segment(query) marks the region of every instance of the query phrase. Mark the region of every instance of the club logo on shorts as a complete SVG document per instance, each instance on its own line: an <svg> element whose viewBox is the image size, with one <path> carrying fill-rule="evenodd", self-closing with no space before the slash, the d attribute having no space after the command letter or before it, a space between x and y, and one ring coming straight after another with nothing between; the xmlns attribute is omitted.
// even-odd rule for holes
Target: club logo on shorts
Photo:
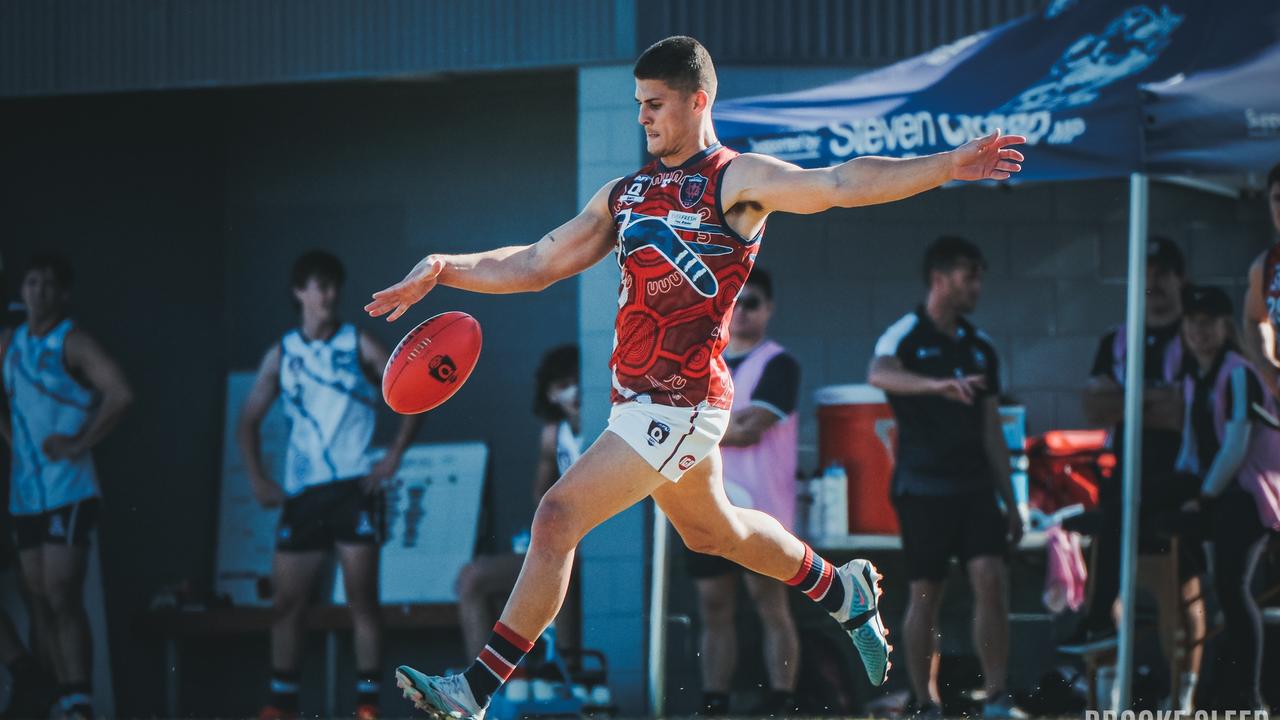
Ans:
<svg viewBox="0 0 1280 720"><path fill-rule="evenodd" d="M690 469L695 463L695 458L691 455L685 455L678 461L678 466L682 471Z"/></svg>
<svg viewBox="0 0 1280 720"><path fill-rule="evenodd" d="M692 208L701 200L705 191L708 181L708 179L700 174L695 174L684 178L681 183L679 195L679 199L682 205L686 208Z"/></svg>
<svg viewBox="0 0 1280 720"><path fill-rule="evenodd" d="M664 442L670 436L670 429L668 425L657 421L651 421L647 433L648 444L655 447Z"/></svg>
<svg viewBox="0 0 1280 720"><path fill-rule="evenodd" d="M456 364L448 355L436 355L429 362L429 374L437 380L443 383L447 383L456 382Z"/></svg>
<svg viewBox="0 0 1280 720"><path fill-rule="evenodd" d="M48 529L48 536L55 538L59 538L66 537L67 531L61 515L51 515Z"/></svg>

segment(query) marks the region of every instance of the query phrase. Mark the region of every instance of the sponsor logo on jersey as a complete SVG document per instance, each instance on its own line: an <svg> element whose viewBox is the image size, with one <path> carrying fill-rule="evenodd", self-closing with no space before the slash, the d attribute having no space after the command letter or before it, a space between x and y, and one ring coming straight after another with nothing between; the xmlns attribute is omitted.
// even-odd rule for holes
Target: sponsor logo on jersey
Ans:
<svg viewBox="0 0 1280 720"><path fill-rule="evenodd" d="M655 420L650 423L647 433L647 440L649 445L655 447L664 442L670 436L670 426Z"/></svg>
<svg viewBox="0 0 1280 720"><path fill-rule="evenodd" d="M986 369L987 363L987 358L984 352L976 347L972 349L973 361L978 369Z"/></svg>
<svg viewBox="0 0 1280 720"><path fill-rule="evenodd" d="M429 374L437 380L443 383L449 383L456 382L456 364L448 355L438 355L431 358L429 365Z"/></svg>
<svg viewBox="0 0 1280 720"><path fill-rule="evenodd" d="M699 230L701 223L701 216L697 213L690 213L671 210L667 216L667 222L670 227L693 230Z"/></svg>
<svg viewBox="0 0 1280 720"><path fill-rule="evenodd" d="M685 455L679 460L678 467L682 470L689 470L695 463L695 458L691 455Z"/></svg>
<svg viewBox="0 0 1280 720"><path fill-rule="evenodd" d="M651 185L652 181L652 177L648 175L642 174L634 177L623 193L618 200L626 205L643 201L644 197Z"/></svg>
<svg viewBox="0 0 1280 720"><path fill-rule="evenodd" d="M917 358L922 360L928 358L941 356L942 352L941 347L921 347L917 349Z"/></svg>
<svg viewBox="0 0 1280 720"><path fill-rule="evenodd" d="M695 174L684 178L681 183L679 195L679 199L682 205L687 208L692 208L700 202L706 190L708 179L704 176L700 174Z"/></svg>

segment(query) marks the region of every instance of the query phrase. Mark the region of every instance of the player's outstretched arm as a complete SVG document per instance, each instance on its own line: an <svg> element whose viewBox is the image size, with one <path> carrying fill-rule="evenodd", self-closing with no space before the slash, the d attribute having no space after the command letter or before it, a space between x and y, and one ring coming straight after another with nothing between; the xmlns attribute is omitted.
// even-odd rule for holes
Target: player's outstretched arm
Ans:
<svg viewBox="0 0 1280 720"><path fill-rule="evenodd" d="M730 206L741 203L756 204L767 212L778 211L805 214L820 212L835 207L856 207L896 201L937 187L949 181L1003 180L1020 171L1024 155L1010 146L1027 142L1023 136L1003 135L997 130L987 136L975 139L954 150L915 158L858 157L833 167L807 170L768 156L753 154L745 155L733 164L742 168L731 173L733 187L726 187Z"/></svg>
<svg viewBox="0 0 1280 720"><path fill-rule="evenodd" d="M485 252L460 255L432 254L420 261L401 282L373 295L373 300L364 309L375 318L389 313L388 321L396 320L437 285L484 293L498 294L539 291L559 280L584 271L606 256L613 246L613 222L608 207L608 194L616 179L602 187L577 216L531 245L505 247Z"/></svg>
<svg viewBox="0 0 1280 720"><path fill-rule="evenodd" d="M236 436L252 491L259 503L266 507L275 507L284 501L284 493L280 485L267 476L262 457L259 427L279 393L279 370L281 359L281 348L278 342L264 355L252 386L242 406L237 425Z"/></svg>

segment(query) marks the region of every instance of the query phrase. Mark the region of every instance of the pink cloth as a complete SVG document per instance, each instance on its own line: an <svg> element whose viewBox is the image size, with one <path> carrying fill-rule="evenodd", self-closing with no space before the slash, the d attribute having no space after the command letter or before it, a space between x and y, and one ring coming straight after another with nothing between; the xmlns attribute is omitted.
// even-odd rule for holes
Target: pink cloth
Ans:
<svg viewBox="0 0 1280 720"><path fill-rule="evenodd" d="M1084 604L1087 576L1087 572L1081 548L1081 538L1079 533L1067 531L1055 525L1046 532L1047 567L1045 588L1043 598L1046 607L1053 613L1060 613L1067 609L1077 610Z"/></svg>
<svg viewBox="0 0 1280 720"><path fill-rule="evenodd" d="M793 411L788 417L776 423L764 432L758 443L747 447L721 447L724 483L728 497L735 505L764 512L774 517L790 530L795 522L798 417ZM741 412L751 405L752 397L769 361L785 350L776 343L767 339L751 351L733 373L733 383L736 388L731 413Z"/></svg>

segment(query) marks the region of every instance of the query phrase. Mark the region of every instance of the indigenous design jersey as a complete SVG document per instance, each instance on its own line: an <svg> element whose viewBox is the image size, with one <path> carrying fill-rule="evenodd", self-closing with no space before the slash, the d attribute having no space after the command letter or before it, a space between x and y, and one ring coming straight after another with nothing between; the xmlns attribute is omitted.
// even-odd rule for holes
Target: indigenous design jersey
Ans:
<svg viewBox="0 0 1280 720"><path fill-rule="evenodd" d="M4 359L3 377L13 434L11 467L10 512L14 516L39 514L98 495L96 472L89 452L75 458L54 460L45 455L43 443L51 435L77 436L97 409L98 394L82 384L67 371L64 361L64 343L75 326L70 319L65 319L43 336L33 336L25 323L14 332Z"/></svg>
<svg viewBox="0 0 1280 720"><path fill-rule="evenodd" d="M1271 247L1266 256L1263 269L1263 295L1267 309L1267 313L1273 328L1280 333L1280 241Z"/></svg>
<svg viewBox="0 0 1280 720"><path fill-rule="evenodd" d="M763 231L747 241L728 226L718 196L726 167L739 154L716 143L673 169L656 160L616 184L609 197L617 234L617 256L622 272L611 367L614 404L632 400L681 407L709 406L728 410L732 402L732 379L721 355L728 341L730 313L754 263Z"/></svg>
<svg viewBox="0 0 1280 720"><path fill-rule="evenodd" d="M285 493L291 497L310 487L330 482L361 477L368 473L371 465L367 454L374 430L375 416L375 391L360 366L358 332L353 325L343 324L330 340L307 340L296 328L285 335L281 342L280 389L284 410L290 424L284 483Z"/></svg>

